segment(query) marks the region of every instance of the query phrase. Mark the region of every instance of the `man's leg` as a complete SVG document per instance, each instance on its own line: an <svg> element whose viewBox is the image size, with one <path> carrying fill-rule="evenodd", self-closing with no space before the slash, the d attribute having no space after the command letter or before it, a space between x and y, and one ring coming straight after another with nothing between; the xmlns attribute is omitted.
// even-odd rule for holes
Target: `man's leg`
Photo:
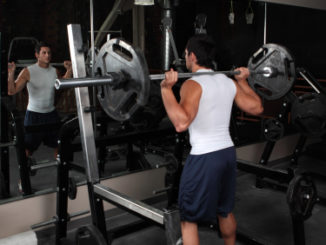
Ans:
<svg viewBox="0 0 326 245"><path fill-rule="evenodd" d="M199 241L198 228L197 224L195 223L183 221L182 223L181 221L181 229L182 235L183 245L199 245Z"/></svg>
<svg viewBox="0 0 326 245"><path fill-rule="evenodd" d="M227 217L218 216L219 223L219 227L223 238L224 240L224 244L227 245L235 245L236 237L236 221L233 214L231 213L229 213Z"/></svg>

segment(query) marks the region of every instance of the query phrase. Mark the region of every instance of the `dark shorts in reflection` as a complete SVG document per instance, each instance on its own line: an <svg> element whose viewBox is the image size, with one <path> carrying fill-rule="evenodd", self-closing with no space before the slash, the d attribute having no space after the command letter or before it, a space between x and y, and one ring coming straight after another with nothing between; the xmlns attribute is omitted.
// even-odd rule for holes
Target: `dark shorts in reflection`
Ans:
<svg viewBox="0 0 326 245"><path fill-rule="evenodd" d="M58 145L57 140L58 142L58 136L60 123L60 119L56 110L48 113L40 113L27 110L25 116L24 122L25 130L25 148L32 152L38 149L38 148L42 142L47 146L55 149ZM57 126L53 127L54 124L58 124ZM37 125L41 125L38 129ZM47 124L50 126L43 126ZM28 127L32 125L34 127Z"/></svg>
<svg viewBox="0 0 326 245"><path fill-rule="evenodd" d="M209 222L216 223L218 215L225 217L231 212L234 206L234 202L236 183L236 156L234 147L224 149L201 155L189 155L186 161L180 181L179 198L180 217L182 221L197 222Z"/></svg>

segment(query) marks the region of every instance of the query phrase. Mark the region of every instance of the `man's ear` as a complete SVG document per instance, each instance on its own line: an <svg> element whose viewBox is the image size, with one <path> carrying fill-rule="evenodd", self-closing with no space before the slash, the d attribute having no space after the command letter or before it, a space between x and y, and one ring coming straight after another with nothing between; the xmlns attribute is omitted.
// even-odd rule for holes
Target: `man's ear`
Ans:
<svg viewBox="0 0 326 245"><path fill-rule="evenodd" d="M36 51L35 54L36 59L38 59L39 55Z"/></svg>
<svg viewBox="0 0 326 245"><path fill-rule="evenodd" d="M197 58L195 54L192 52L190 54L191 59L193 62L197 62Z"/></svg>

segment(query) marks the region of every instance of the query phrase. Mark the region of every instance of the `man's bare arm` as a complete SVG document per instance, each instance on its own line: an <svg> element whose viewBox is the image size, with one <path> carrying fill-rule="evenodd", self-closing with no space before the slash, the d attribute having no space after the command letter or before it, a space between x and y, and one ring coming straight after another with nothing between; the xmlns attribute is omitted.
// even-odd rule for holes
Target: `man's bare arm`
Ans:
<svg viewBox="0 0 326 245"><path fill-rule="evenodd" d="M8 63L8 95L13 95L21 91L26 85L30 78L30 76L29 72L27 68L25 68L21 71L16 80L14 78L16 67L14 62L10 62L12 63Z"/></svg>
<svg viewBox="0 0 326 245"><path fill-rule="evenodd" d="M235 97L235 101L238 107L245 112L246 112L253 115L258 115L262 113L263 112L263 108L261 99L254 91L249 85L247 81L247 77L249 76L249 72L247 68L239 68L240 72L241 70L241 75L237 76L236 75L237 82L235 82L235 84L237 88L237 92Z"/></svg>
<svg viewBox="0 0 326 245"><path fill-rule="evenodd" d="M167 113L169 118L173 124L177 132L181 132L186 130L195 117L198 111L199 102L201 95L201 88L199 84L191 80L187 80L182 86L180 93L181 98L179 104L174 95L172 88L177 80L177 73L173 71L171 72L166 73L166 79L162 81L161 85L161 89L162 99ZM169 75L173 76L171 79Z"/></svg>

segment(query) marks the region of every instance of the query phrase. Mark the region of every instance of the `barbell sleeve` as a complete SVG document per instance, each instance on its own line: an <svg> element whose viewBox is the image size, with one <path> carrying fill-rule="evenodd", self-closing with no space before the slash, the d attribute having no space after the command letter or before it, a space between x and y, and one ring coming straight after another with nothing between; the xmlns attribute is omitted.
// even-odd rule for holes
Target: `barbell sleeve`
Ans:
<svg viewBox="0 0 326 245"><path fill-rule="evenodd" d="M121 73L119 72L115 72L117 73L111 72L113 73L109 73L104 76L100 77L87 77L83 78L63 79L56 79L55 83L55 87L57 90L62 89L72 88L79 87L85 87L92 86L105 85L118 86L122 83L121 82L125 80L125 76Z"/></svg>

